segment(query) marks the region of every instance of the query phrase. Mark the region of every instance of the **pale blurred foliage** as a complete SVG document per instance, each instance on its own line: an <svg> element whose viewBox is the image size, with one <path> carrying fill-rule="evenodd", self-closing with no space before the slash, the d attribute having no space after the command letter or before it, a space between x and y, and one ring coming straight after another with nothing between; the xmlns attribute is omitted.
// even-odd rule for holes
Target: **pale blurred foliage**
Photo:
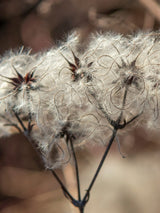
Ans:
<svg viewBox="0 0 160 213"><path fill-rule="evenodd" d="M156 152L152 153L150 152L137 155L123 159L118 156L110 156L109 160L105 164L102 171L101 175L98 179L96 184L92 192L91 200L86 208L86 212L90 212L94 213L99 212L124 213L149 213L151 212L158 213L160 210L159 202L160 198L160 189L159 185L160 171L159 166L160 156L160 152ZM97 205L94 204L97 203Z"/></svg>
<svg viewBox="0 0 160 213"><path fill-rule="evenodd" d="M46 172L32 171L26 169L22 169L11 167L2 167L0 175L0 190L2 194L9 197L0 205L1 212L6 213L13 212L11 213L22 212L27 213L31 212L40 213L44 212L51 213L49 212L56 213L58 208L60 213L65 211L68 209L68 204L64 197L63 197L60 189L56 182L53 178L51 174ZM10 199L13 198L15 199Z"/></svg>
<svg viewBox="0 0 160 213"><path fill-rule="evenodd" d="M159 192L160 188L159 185L160 171L159 167L160 153L155 151L154 152L150 152L135 154L124 159L118 154L114 154L114 148L112 152L107 160L91 194L90 201L86 208L86 212L91 213L103 212L122 213L134 212L139 213L149 213L151 212L158 213L160 209L159 204L159 198L160 200ZM41 213L46 212L59 213L76 212L71 210L69 203L65 198L59 186L49 172L34 171L12 167L2 167L0 175L0 188L1 194L9 197L0 207L2 213ZM101 157L95 153L102 152L102 149L97 152L97 149L93 149L91 154L82 151L79 160L80 160L82 189L85 191L97 164L97 159ZM73 187L70 184L70 189Z"/></svg>

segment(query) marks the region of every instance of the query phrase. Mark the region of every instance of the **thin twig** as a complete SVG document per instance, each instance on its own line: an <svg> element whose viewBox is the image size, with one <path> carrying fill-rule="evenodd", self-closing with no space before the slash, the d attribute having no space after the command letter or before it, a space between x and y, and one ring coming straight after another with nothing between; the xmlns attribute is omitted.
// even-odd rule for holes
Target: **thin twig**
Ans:
<svg viewBox="0 0 160 213"><path fill-rule="evenodd" d="M9 123L4 124L4 126L12 126L16 128L19 132L20 133L22 133L22 131L20 127L15 123L10 120L10 119L3 115L0 115L0 117L7 121Z"/></svg>
<svg viewBox="0 0 160 213"><path fill-rule="evenodd" d="M72 151L75 165L76 174L77 186L78 196L78 200L81 201L81 197L80 184L79 173L78 164L75 152L72 139L71 138L69 139Z"/></svg>
<svg viewBox="0 0 160 213"><path fill-rule="evenodd" d="M7 124L7 123L3 125L5 126L12 126L16 128L19 132L19 133L23 133L22 132L21 128L16 124L14 123L9 123Z"/></svg>
<svg viewBox="0 0 160 213"><path fill-rule="evenodd" d="M107 156L113 142L116 136L117 130L113 130L112 136L107 147L101 160L94 176L84 196L82 202L84 206L86 206L84 205L88 202L89 198L89 195L95 181L100 171Z"/></svg>
<svg viewBox="0 0 160 213"><path fill-rule="evenodd" d="M14 114L22 128L25 133L27 130L27 129L24 125L17 112L13 109Z"/></svg>
<svg viewBox="0 0 160 213"><path fill-rule="evenodd" d="M42 160L41 153L42 152L38 149L36 144L34 140L32 139L30 134L32 130L33 125L29 122L28 124L28 128L26 128L23 122L16 111L13 109L12 109L14 114L17 119L19 123L22 128L22 129L21 131L30 143L32 147L35 151L38 157Z"/></svg>
<svg viewBox="0 0 160 213"><path fill-rule="evenodd" d="M73 203L74 199L75 200L71 194L69 192L62 182L60 178L58 176L54 170L51 170L52 173L60 185L65 196L65 197L69 198L72 203Z"/></svg>

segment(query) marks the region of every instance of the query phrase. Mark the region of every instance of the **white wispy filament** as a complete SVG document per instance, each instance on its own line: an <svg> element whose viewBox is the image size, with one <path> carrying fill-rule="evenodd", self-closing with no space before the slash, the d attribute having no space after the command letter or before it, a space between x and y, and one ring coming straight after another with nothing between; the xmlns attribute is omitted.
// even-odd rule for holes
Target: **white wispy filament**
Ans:
<svg viewBox="0 0 160 213"><path fill-rule="evenodd" d="M136 116L136 119L127 125L123 131L133 128L137 125L142 125L148 128L154 128L159 129L160 120L159 116L160 105L159 101L160 91L160 71L159 67L160 57L160 32L152 32L146 33L140 32L135 35L125 36L109 33L102 35L98 34L91 37L90 42L85 50L80 50L79 37L75 33L68 37L68 40L59 47L51 49L46 52L31 55L29 51L10 52L1 58L0 65L0 137L12 134L12 127L19 126L18 122L15 115L19 116L23 122L28 121L32 126L31 136L34 140L41 151L46 167L53 168L59 166L69 157L63 150L65 145L66 137L71 137L75 146L80 146L87 142L93 142L105 144L112 132L111 120L116 120L121 112L124 112L121 121L129 121ZM126 94L125 101L122 100Z"/></svg>

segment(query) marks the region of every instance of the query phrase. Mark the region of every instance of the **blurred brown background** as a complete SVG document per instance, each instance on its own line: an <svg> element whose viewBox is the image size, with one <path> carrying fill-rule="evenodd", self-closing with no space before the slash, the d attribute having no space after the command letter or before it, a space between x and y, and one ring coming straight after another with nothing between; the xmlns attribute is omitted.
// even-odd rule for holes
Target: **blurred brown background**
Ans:
<svg viewBox="0 0 160 213"><path fill-rule="evenodd" d="M99 31L99 32L112 31L124 34L132 33L142 30L158 30L160 23L160 2L151 0L77 0L0 0L0 54L4 55L6 50L18 48L22 45L27 48L32 48L32 52L36 52L48 49L66 38L67 35L74 30L79 32L84 46L87 42L87 38L91 33ZM97 181L91 194L90 202L87 205L85 213L107 212L116 213L160 213L160 188L159 184L160 172L160 156L159 135L152 132L137 128L137 129L120 138L121 146L121 150L126 156L125 160L122 158L115 143ZM1 139L0 144L0 212L5 213L63 213L76 212L64 197L58 184L49 172L44 170L40 160L36 155L34 151L22 135L15 135L10 138ZM80 175L84 193L102 155L105 147L92 147L89 145L77 151L81 171ZM72 192L75 193L75 184L73 170L72 166L68 165L61 170L57 171L60 176L67 184Z"/></svg>

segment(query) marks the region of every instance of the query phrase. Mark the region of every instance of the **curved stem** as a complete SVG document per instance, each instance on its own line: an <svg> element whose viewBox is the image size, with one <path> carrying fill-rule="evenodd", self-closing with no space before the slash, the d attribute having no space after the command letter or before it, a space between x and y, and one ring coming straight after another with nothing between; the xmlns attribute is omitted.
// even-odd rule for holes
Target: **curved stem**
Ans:
<svg viewBox="0 0 160 213"><path fill-rule="evenodd" d="M88 201L90 192L99 173L107 156L113 142L116 136L117 130L115 129L114 128L113 133L111 137L108 145L99 164L99 165L93 178L84 196L82 202L84 206L85 206L85 205L87 202Z"/></svg>
<svg viewBox="0 0 160 213"><path fill-rule="evenodd" d="M72 139L70 139L70 143L72 151L75 164L76 175L77 185L78 199L80 202L81 200L81 195L80 186L79 171L78 164L75 152L73 144Z"/></svg>
<svg viewBox="0 0 160 213"><path fill-rule="evenodd" d="M55 172L56 171L51 170L52 173L60 185L62 189L62 191L63 191L65 196L71 200L73 204L74 199L75 200L69 192L62 182L58 176Z"/></svg>

